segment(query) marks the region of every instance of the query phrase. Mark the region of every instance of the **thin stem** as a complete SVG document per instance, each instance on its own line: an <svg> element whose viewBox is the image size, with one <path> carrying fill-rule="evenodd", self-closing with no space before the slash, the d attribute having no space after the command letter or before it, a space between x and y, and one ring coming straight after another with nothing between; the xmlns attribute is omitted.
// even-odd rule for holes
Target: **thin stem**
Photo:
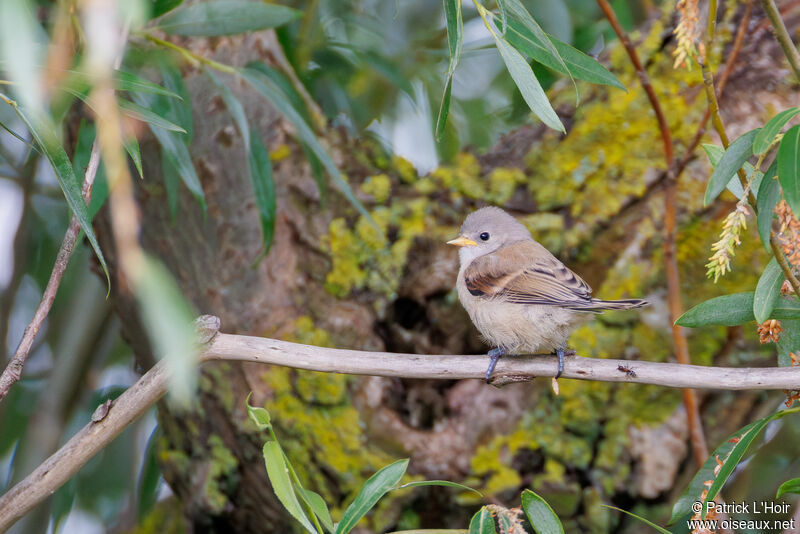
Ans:
<svg viewBox="0 0 800 534"><path fill-rule="evenodd" d="M777 39L796 77L800 82L800 54L794 44L789 34L774 0L761 0L762 6L767 15Z"/></svg>
<svg viewBox="0 0 800 534"><path fill-rule="evenodd" d="M179 53L193 65L203 64L221 72L232 74L237 74L237 68L218 62L195 53L190 50L163 39L157 37L147 32L137 32L137 34L154 43L173 50Z"/></svg>
<svg viewBox="0 0 800 534"><path fill-rule="evenodd" d="M676 239L677 233L677 177L672 137L658 97L629 37L620 24L612 8L607 0L596 0L624 47L634 67L656 117L663 142L666 165L665 215L664 234L664 254L668 299L672 329L673 344L676 358L679 363L689 364L691 360L685 335L682 328L675 323L683 310L680 292L680 281L678 268ZM687 416L693 454L697 464L701 466L708 456L708 452L696 397L692 390L684 389L682 394Z"/></svg>

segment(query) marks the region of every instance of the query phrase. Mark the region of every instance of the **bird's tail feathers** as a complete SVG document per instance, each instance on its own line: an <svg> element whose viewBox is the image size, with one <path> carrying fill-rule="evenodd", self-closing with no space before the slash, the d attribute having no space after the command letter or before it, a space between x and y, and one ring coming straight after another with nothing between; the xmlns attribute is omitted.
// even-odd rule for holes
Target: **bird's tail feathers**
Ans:
<svg viewBox="0 0 800 534"><path fill-rule="evenodd" d="M613 300L614 301L596 299L592 299L591 306L588 306L583 310L599 312L607 310L624 310L640 308L649 305L648 301L641 299L635 299Z"/></svg>

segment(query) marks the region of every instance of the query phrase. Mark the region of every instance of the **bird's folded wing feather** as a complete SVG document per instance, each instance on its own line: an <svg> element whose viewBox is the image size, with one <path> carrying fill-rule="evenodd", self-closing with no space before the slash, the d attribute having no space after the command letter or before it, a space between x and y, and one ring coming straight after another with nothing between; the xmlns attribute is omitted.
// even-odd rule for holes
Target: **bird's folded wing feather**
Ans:
<svg viewBox="0 0 800 534"><path fill-rule="evenodd" d="M532 240L514 243L474 260L467 268L464 273L467 288L473 296L487 298L497 298L509 302L524 304L534 304L584 308L592 305L591 289L587 283L562 263L541 245Z"/></svg>

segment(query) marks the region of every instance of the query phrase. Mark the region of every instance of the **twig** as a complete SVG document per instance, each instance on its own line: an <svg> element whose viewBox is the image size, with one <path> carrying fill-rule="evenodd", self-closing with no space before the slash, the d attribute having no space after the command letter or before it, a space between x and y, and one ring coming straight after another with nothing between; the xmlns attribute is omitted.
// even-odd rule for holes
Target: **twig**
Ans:
<svg viewBox="0 0 800 534"><path fill-rule="evenodd" d="M774 0L761 0L762 6L771 24L777 39L798 81L800 81L800 54L794 44L783 21L779 11Z"/></svg>
<svg viewBox="0 0 800 534"><path fill-rule="evenodd" d="M486 355L419 355L324 348L271 339L211 332L206 336L212 338L202 353L202 361L239 361L278 365L299 369L346 374L425 379L484 379ZM18 519L68 480L88 461L165 394L168 381L168 373L162 361L152 368L135 384L114 401L107 414L101 413L27 477L0 498L0 532L5 531ZM562 379L649 384L678 388L741 390L754 389L800 389L800 368L738 368L706 367L673 363L587 358L568 355ZM557 362L552 355L511 356L500 360L495 373L498 383L525 381L538 377L553 377L557 371ZM619 371L620 365L633 372Z"/></svg>
<svg viewBox="0 0 800 534"><path fill-rule="evenodd" d="M673 344L677 361L682 364L690 364L688 345L682 328L674 323L682 313L679 273L678 269L676 247L677 220L676 216L677 178L672 137L658 98L647 74L629 37L620 24L612 8L607 0L596 0L624 47L635 69L656 117L663 142L666 164L665 216L664 233L664 255L668 297L668 303L672 325ZM708 452L696 397L692 390L684 389L682 393L687 416L693 454L697 464L701 466L708 456Z"/></svg>
<svg viewBox="0 0 800 534"><path fill-rule="evenodd" d="M31 321L25 329L23 336L11 360L0 376L0 401L4 398L13 384L20 379L22 370L31 350L34 340L50 310L72 254L78 237L80 233L80 225L76 216L73 216L59 250L49 279L41 300ZM83 181L82 192L84 200L88 203L100 160L100 145L95 141Z"/></svg>

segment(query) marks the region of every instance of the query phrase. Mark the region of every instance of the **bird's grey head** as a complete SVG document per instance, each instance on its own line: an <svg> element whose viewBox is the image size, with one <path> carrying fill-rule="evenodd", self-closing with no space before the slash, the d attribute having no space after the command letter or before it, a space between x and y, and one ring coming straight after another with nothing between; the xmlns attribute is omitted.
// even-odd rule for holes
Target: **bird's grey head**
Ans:
<svg viewBox="0 0 800 534"><path fill-rule="evenodd" d="M493 252L506 245L519 241L531 239L530 231L513 217L500 208L494 207L484 207L468 215L461 227L460 236L447 243L460 247L459 254L461 264L466 265L476 258Z"/></svg>

